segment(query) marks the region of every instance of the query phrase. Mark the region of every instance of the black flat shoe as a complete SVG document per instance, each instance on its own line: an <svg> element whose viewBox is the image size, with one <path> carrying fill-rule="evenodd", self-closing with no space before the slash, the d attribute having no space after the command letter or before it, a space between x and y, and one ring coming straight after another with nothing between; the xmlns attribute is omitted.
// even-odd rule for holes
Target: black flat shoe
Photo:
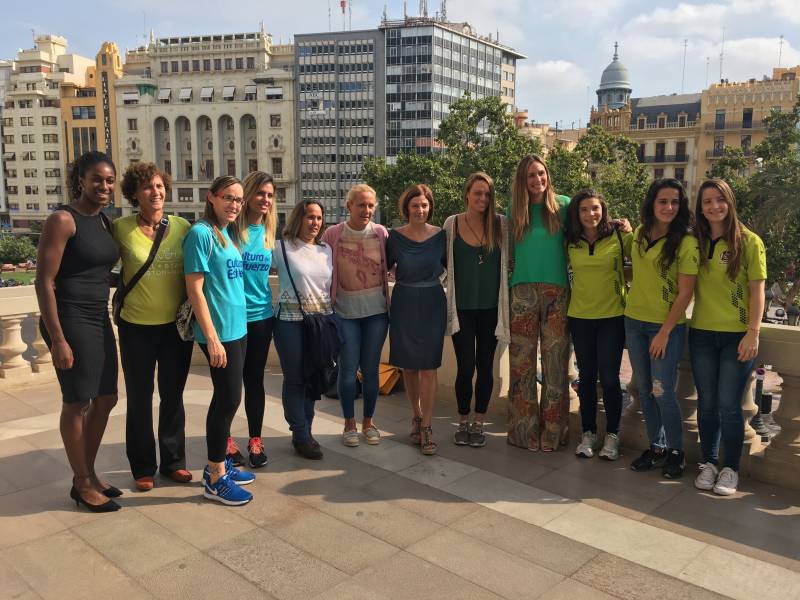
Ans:
<svg viewBox="0 0 800 600"><path fill-rule="evenodd" d="M314 445L312 442L297 442L293 441L292 444L297 454L305 458L313 460L319 460L323 458L323 454L319 447Z"/></svg>
<svg viewBox="0 0 800 600"><path fill-rule="evenodd" d="M104 489L101 493L108 498L116 498L122 496L123 492L119 489L114 486L110 486Z"/></svg>
<svg viewBox="0 0 800 600"><path fill-rule="evenodd" d="M117 512L121 507L114 500L110 499L106 502L100 505L90 504L82 498L76 488L73 486L70 491L70 497L76 502L76 506L80 506L82 503L90 512L97 513Z"/></svg>

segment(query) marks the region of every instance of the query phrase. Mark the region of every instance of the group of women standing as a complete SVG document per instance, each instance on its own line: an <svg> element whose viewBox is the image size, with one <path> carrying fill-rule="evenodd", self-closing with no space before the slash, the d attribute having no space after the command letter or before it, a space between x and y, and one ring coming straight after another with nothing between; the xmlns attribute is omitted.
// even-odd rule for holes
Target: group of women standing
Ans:
<svg viewBox="0 0 800 600"><path fill-rule="evenodd" d="M137 489L152 490L156 471L180 484L192 481L186 466L183 396L193 345L175 324L187 297L194 315L193 336L208 361L214 390L206 419L207 464L203 473L204 496L230 506L248 503L253 495L243 489L256 475L236 468L246 461L229 431L244 388L250 467L268 462L261 436L264 414L264 370L273 334L283 374L282 401L295 452L308 459L323 458L311 428L324 374L311 364L304 320L310 315L333 315L341 343L337 386L344 419L342 443L349 447L382 441L375 419L380 355L388 329L391 364L401 368L412 411L410 438L426 456L437 452L432 421L445 334L451 336L457 364L455 390L459 414L454 443L479 448L486 444L484 424L494 384L492 373L498 345L509 345L510 367L507 443L533 451L551 452L568 441L568 360L572 343L578 363L582 434L576 455L617 460L622 396L618 371L626 343L651 446L630 465L636 471L661 467L665 478L680 477L684 468L682 421L676 395L677 364L683 352L689 302L695 300L688 338L699 399L698 418L704 463L694 485L723 494L735 493L744 431L740 400L756 355L766 273L763 243L737 220L733 194L726 182L713 178L700 187L693 216L683 186L675 179L654 180L641 207L640 224L634 232L626 220L612 220L602 195L587 189L570 198L555 193L544 159L526 155L516 168L507 215L498 214L493 179L482 171L469 176L464 187L464 212L448 217L441 229L430 224L435 204L431 189L421 183L407 188L398 203L406 224L389 231L375 222L376 192L365 184L354 185L347 197L348 220L326 230L324 208L317 200L302 201L294 208L277 243L273 180L267 173L253 172L242 182L231 176L218 177L209 188L203 218L193 225L163 212L171 180L153 164L132 164L122 178L122 193L139 212L111 223L101 211L112 198L117 173L109 157L94 151L77 159L70 172L71 204L59 208L47 219L40 242L36 288L42 313L41 330L52 353L63 395L61 433L74 476L70 497L94 512L113 511L122 492L98 476L93 465L110 412L117 400L117 354L107 305L112 267L122 258L117 320L127 393L126 450ZM159 395L158 458L152 428L152 403L156 365ZM601 442L597 429L597 378L602 390L607 429ZM363 384L363 413L360 433L354 407L358 376ZM274 263L279 275L279 294L274 308L267 274ZM632 262L633 282L629 290L625 263ZM719 462L720 439L725 445L724 468Z"/></svg>

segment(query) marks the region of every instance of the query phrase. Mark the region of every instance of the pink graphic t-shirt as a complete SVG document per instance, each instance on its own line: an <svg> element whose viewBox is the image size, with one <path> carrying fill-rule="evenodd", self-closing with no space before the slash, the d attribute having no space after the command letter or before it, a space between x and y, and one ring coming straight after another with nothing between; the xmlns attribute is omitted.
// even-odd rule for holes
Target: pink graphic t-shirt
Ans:
<svg viewBox="0 0 800 600"><path fill-rule="evenodd" d="M345 223L337 248L337 275L338 283L334 310L342 317L350 319L366 317L385 312L387 308L383 285L384 271L381 261L380 241L370 222L365 229L360 231L351 228Z"/></svg>

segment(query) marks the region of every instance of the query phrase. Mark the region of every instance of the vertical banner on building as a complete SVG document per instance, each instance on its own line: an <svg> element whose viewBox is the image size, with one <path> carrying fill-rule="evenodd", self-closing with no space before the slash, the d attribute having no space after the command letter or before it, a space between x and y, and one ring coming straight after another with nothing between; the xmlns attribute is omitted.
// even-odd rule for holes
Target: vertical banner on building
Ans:
<svg viewBox="0 0 800 600"><path fill-rule="evenodd" d="M111 128L110 107L109 90L108 75L106 71L101 71L102 85L102 98L103 114L104 128L105 150L108 156L113 159L112 148L112 137Z"/></svg>

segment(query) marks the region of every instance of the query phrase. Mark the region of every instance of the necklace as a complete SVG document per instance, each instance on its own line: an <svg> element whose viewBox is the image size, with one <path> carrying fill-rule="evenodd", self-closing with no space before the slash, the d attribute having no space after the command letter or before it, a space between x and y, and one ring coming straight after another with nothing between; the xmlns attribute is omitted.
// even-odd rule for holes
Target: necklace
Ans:
<svg viewBox="0 0 800 600"><path fill-rule="evenodd" d="M483 231L483 235L479 238L475 231L470 224L466 213L464 213L464 221L471 232L476 239L479 239L478 258L478 264L482 265L484 262L483 250L485 241L485 230Z"/></svg>

